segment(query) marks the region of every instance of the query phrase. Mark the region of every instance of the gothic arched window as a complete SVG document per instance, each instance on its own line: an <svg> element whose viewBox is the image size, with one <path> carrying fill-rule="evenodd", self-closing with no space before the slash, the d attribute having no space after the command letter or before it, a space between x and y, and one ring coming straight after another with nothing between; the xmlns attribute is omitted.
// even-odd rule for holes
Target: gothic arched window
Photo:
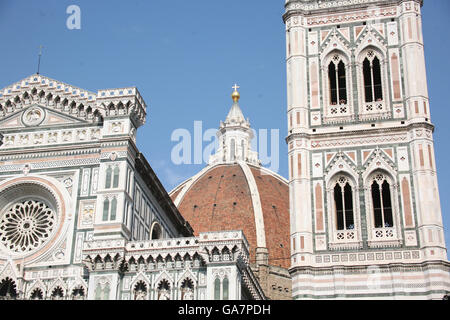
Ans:
<svg viewBox="0 0 450 320"><path fill-rule="evenodd" d="M170 300L170 285L168 281L166 280L162 280L158 285L157 289L158 293L158 300Z"/></svg>
<svg viewBox="0 0 450 320"><path fill-rule="evenodd" d="M112 220L112 221L116 219L117 207L117 199L115 198L113 198L112 202L111 200L111 205L110 220Z"/></svg>
<svg viewBox="0 0 450 320"><path fill-rule="evenodd" d="M113 188L118 188L119 184L119 178L120 170L118 166L117 165L114 169L113 182Z"/></svg>
<svg viewBox="0 0 450 320"><path fill-rule="evenodd" d="M57 286L52 292L51 297L52 300L62 300L64 297L64 291L61 287Z"/></svg>
<svg viewBox="0 0 450 320"><path fill-rule="evenodd" d="M111 166L109 166L106 171L105 190L106 189L110 189L111 187L112 170Z"/></svg>
<svg viewBox="0 0 450 320"><path fill-rule="evenodd" d="M115 197L111 200L110 200L107 198L105 198L103 205L103 210L102 221L113 221L116 219L117 209L117 203L118 205L117 198Z"/></svg>
<svg viewBox="0 0 450 320"><path fill-rule="evenodd" d="M347 230L352 230L355 228L353 206L353 195L352 188L349 183L347 178L342 176L338 180L334 188L334 198L336 218L336 228L338 231Z"/></svg>
<svg viewBox="0 0 450 320"><path fill-rule="evenodd" d="M184 280L181 285L181 299L184 300L193 300L194 296L194 285L192 280L188 278Z"/></svg>
<svg viewBox="0 0 450 320"><path fill-rule="evenodd" d="M218 278L216 278L214 284L214 300L220 300L220 279Z"/></svg>
<svg viewBox="0 0 450 320"><path fill-rule="evenodd" d="M373 209L374 221L374 228L393 228L394 226L392 203L391 186L384 174L379 174L375 175L373 182L371 186L371 193Z"/></svg>
<svg viewBox="0 0 450 320"><path fill-rule="evenodd" d="M106 198L104 201L103 208L103 214L102 219L103 221L107 221L108 220L110 204L109 199Z"/></svg>
<svg viewBox="0 0 450 320"><path fill-rule="evenodd" d="M222 289L223 295L222 300L228 300L229 296L229 281L227 277L225 277L222 284Z"/></svg>
<svg viewBox="0 0 450 320"><path fill-rule="evenodd" d="M72 299L75 300L84 300L85 296L85 291L83 287L80 286L75 288L72 291Z"/></svg>
<svg viewBox="0 0 450 320"><path fill-rule="evenodd" d="M33 300L43 300L43 293L41 289L37 288L33 290L30 296L30 299Z"/></svg>
<svg viewBox="0 0 450 320"><path fill-rule="evenodd" d="M363 62L363 71L364 85L365 101L366 103L373 102L382 101L383 99L382 79L381 72L381 65L380 60L373 50L369 50Z"/></svg>
<svg viewBox="0 0 450 320"><path fill-rule="evenodd" d="M106 171L105 185L105 189L117 188L119 187L119 183L120 169L118 166L115 166L114 169L110 166L109 165Z"/></svg>
<svg viewBox="0 0 450 320"><path fill-rule="evenodd" d="M1 281L0 286L0 299L16 299L17 297L16 285L14 281L10 278L6 278Z"/></svg>
<svg viewBox="0 0 450 320"><path fill-rule="evenodd" d="M140 281L135 285L134 290L134 300L145 300L147 296L147 285L142 281Z"/></svg>
<svg viewBox="0 0 450 320"><path fill-rule="evenodd" d="M338 105L347 104L347 89L346 72L346 68L345 64L342 59L339 55L335 55L331 61L328 66L328 73L330 94L330 98L329 100L331 105Z"/></svg>

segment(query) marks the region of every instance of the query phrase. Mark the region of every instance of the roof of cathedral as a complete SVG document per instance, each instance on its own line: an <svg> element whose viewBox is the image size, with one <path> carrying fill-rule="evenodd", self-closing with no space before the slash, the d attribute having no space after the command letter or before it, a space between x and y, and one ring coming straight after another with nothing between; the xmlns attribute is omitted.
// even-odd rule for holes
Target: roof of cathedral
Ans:
<svg viewBox="0 0 450 320"><path fill-rule="evenodd" d="M169 193L175 204L183 216L193 228L196 236L201 232L214 231L243 230L250 245L250 258L252 263L256 262L256 248L267 248L269 255L269 265L278 266L289 269L290 261L290 234L289 193L288 181L279 175L259 165L257 154L250 150L250 139L252 138L247 121L235 123L228 127L228 117L244 119L243 115L238 103L239 97L233 92L234 102L226 121L219 131L220 146L217 154L211 157L210 164L197 174L184 182ZM230 140L239 139L245 140L244 145L249 149L236 151L231 156ZM249 136L242 135L243 132Z"/></svg>

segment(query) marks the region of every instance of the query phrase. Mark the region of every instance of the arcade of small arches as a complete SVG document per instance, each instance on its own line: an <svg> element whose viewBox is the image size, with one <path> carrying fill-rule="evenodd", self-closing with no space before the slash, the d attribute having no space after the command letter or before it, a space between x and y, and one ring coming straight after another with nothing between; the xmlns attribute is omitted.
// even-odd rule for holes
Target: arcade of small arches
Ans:
<svg viewBox="0 0 450 320"><path fill-rule="evenodd" d="M178 292L174 293L173 290L174 287L170 280L164 279L160 280L156 285L156 288L154 298L157 300L172 300L173 294L177 294L180 300L194 300L195 294L195 287L194 280L188 277L184 277L180 282L179 288L176 288ZM151 287L149 283L143 280L139 280L133 287L132 296L134 300L149 300Z"/></svg>
<svg viewBox="0 0 450 320"><path fill-rule="evenodd" d="M70 96L65 97L65 95L54 92L47 92L43 90L39 90L33 87L30 91L25 91L22 95L18 95L11 99L8 99L4 104L0 104L0 116L5 116L36 104L49 107L87 121L98 122L102 122L103 118L101 112L98 108L86 105L81 102L71 99Z"/></svg>
<svg viewBox="0 0 450 320"><path fill-rule="evenodd" d="M86 287L83 285L75 285L71 290L67 289L62 286L58 285L47 288L44 286L32 286L29 291L24 297L20 297L17 287L16 281L11 278L7 277L0 281L0 300L13 300L18 299L25 300L23 299L34 300L82 300L86 299Z"/></svg>
<svg viewBox="0 0 450 320"><path fill-rule="evenodd" d="M118 253L113 256L109 254L103 255L98 254L93 256L88 255L84 261L90 271L109 270L119 270L122 272L135 272L174 269L195 268L204 267L206 262L202 256L196 252L194 254L186 252L187 253L165 254L160 254L154 255L150 254L142 255L128 255L124 257ZM204 252L208 255L210 262L233 261L239 257L237 245L231 249L226 246L221 249L215 247L212 249L204 248Z"/></svg>
<svg viewBox="0 0 450 320"><path fill-rule="evenodd" d="M74 99L71 94L81 92L76 89L70 92L61 90L61 86L55 83L53 87L39 88L39 86L25 90L22 94L9 98L2 103L0 102L0 117L6 116L34 105L45 106L89 122L102 123L105 117L133 114L139 124L145 123L145 110L140 106L138 101L134 101L125 96L126 92L123 91L119 92L119 96L115 97L114 101L108 101L108 104L94 100L98 97L94 94L81 93L79 99Z"/></svg>

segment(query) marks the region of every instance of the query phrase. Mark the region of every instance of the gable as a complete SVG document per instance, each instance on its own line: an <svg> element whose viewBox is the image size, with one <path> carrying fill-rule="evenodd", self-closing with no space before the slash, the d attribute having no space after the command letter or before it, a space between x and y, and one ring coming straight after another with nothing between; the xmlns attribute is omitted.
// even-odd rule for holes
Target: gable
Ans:
<svg viewBox="0 0 450 320"><path fill-rule="evenodd" d="M63 113L37 104L34 104L22 110L16 111L0 120L0 127L2 130L37 127L54 127L60 125L87 124L88 121L72 116Z"/></svg>

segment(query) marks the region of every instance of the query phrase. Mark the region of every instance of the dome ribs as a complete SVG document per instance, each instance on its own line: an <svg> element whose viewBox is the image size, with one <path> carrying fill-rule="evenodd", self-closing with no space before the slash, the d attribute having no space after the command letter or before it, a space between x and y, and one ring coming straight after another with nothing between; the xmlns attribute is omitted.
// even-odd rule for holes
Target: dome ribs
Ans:
<svg viewBox="0 0 450 320"><path fill-rule="evenodd" d="M192 226L196 235L201 232L235 230L242 230L250 243L250 260L254 262L257 242L255 216L250 188L242 167L238 164L214 165L194 181L183 197L178 206L182 215ZM266 243L269 253L269 264L289 268L290 258L289 195L287 183L268 170L263 171L256 167L250 166L251 174L254 176L260 197L264 220L264 230L266 238Z"/></svg>
<svg viewBox="0 0 450 320"><path fill-rule="evenodd" d="M284 268L289 268L290 264L290 226L289 203L289 196L288 185L273 175L267 173L256 167L251 167L260 194L261 204L263 212L265 227L266 241L269 253L269 264L283 267Z"/></svg>

